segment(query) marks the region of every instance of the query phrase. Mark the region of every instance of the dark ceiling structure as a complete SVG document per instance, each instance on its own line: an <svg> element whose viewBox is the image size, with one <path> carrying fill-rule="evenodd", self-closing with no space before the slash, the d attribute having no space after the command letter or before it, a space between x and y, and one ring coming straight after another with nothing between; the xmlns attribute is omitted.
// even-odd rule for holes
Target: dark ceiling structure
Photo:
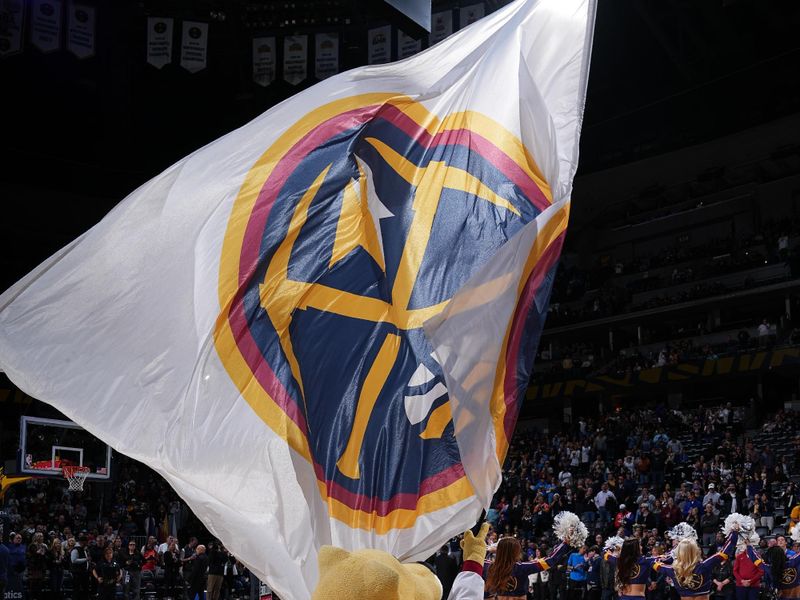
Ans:
<svg viewBox="0 0 800 600"><path fill-rule="evenodd" d="M0 151L5 249L2 254L3 288L99 220L119 199L184 155L244 123L314 82L311 78L296 86L277 80L265 89L251 83L249 54L252 36L267 33L278 35L338 31L341 42L341 70L366 64L366 30L378 24L391 24L416 37L424 32L383 0L258 1L246 0L98 0L97 52L94 58L80 61L64 51L44 55L29 47L21 54L0 60L4 102L3 142ZM599 0L593 54L581 147L580 175L705 141L800 111L800 3L790 0ZM208 67L192 75L174 63L158 70L147 64L145 26L148 15L209 22ZM434 12L475 3L433 0ZM487 14L507 3L490 0L484 2Z"/></svg>

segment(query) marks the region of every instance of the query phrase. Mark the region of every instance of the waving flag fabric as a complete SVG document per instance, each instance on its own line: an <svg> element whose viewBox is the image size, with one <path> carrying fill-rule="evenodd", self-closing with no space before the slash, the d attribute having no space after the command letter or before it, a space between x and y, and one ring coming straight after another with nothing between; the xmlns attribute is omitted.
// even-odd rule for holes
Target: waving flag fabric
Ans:
<svg viewBox="0 0 800 600"><path fill-rule="evenodd" d="M419 560L474 522L500 482L500 470L531 367L566 226L588 70L594 11L592 0L531 0L512 4L407 61L345 72L306 90L176 164L131 194L95 227L48 260L0 297L0 367L26 392L53 405L119 451L145 462L164 476L216 536L285 599L307 598L316 581L316 551L321 544L385 549L402 560Z"/></svg>

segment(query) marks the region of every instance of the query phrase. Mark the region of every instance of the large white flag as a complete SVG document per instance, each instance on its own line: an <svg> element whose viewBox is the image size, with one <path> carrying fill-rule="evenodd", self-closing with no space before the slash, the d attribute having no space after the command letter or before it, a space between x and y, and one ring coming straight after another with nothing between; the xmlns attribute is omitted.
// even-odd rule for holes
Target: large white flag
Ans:
<svg viewBox="0 0 800 600"><path fill-rule="evenodd" d="M0 366L23 391L49 403L118 450L149 465L165 477L216 536L285 599L307 599L317 580L317 550L321 544L385 549L402 560L419 560L474 522L500 482L500 470L531 366L567 221L587 79L594 14L593 0L529 0L515 2L402 63L360 68L328 78L182 160L131 194L97 225L0 296Z"/></svg>

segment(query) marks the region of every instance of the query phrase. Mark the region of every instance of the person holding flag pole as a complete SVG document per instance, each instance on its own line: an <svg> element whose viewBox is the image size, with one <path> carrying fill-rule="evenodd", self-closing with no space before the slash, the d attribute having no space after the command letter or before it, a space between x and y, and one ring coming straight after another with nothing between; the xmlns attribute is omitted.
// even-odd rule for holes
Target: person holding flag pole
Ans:
<svg viewBox="0 0 800 600"><path fill-rule="evenodd" d="M318 555L322 546L384 550L404 563L420 560L472 525L500 485L503 464L530 374L567 225L589 69L595 0L516 0L419 54L395 64L368 66L330 77L184 158L130 194L97 225L44 262L0 296L0 367L22 391L49 404L120 452L145 463L163 475L216 537L285 600L307 599L319 580Z"/></svg>

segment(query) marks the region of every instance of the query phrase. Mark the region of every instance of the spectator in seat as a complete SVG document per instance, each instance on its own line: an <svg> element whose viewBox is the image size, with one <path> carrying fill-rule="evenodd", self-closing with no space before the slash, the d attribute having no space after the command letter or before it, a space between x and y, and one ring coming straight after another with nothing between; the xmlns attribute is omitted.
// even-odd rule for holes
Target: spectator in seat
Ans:
<svg viewBox="0 0 800 600"><path fill-rule="evenodd" d="M704 508L704 512L702 516L700 525L702 534L702 546L711 546L715 541L717 531L719 527L719 517L714 511L712 503L707 503Z"/></svg>
<svg viewBox="0 0 800 600"><path fill-rule="evenodd" d="M758 327L758 341L759 347L766 347L768 344L770 336L770 326L767 319L765 318Z"/></svg>
<svg viewBox="0 0 800 600"><path fill-rule="evenodd" d="M206 552L206 547L203 545L197 545L195 554L190 560L190 570L187 578L189 587L188 600L204 600L204 592L206 588L206 580L209 561Z"/></svg>
<svg viewBox="0 0 800 600"><path fill-rule="evenodd" d="M781 499L783 504L787 510L791 510L793 512L794 507L800 507L800 495L798 495L797 486L794 482L790 482L788 486L781 495ZM792 520L795 522L800 521L800 508L798 508L797 517ZM790 475L790 470L786 473Z"/></svg>
<svg viewBox="0 0 800 600"><path fill-rule="evenodd" d="M636 471L635 462L634 458L632 454L625 455L623 462L623 466L627 471L629 476L634 476Z"/></svg>
<svg viewBox="0 0 800 600"><path fill-rule="evenodd" d="M736 600L758 600L762 576L762 570L755 566L752 560L745 551L737 554L734 563L734 572L736 591Z"/></svg>
<svg viewBox="0 0 800 600"><path fill-rule="evenodd" d="M122 571L119 564L114 555L113 547L110 545L106 545L103 552L103 557L93 570L93 575L98 584L98 596L99 600L115 600L117 584L121 582L122 576Z"/></svg>
<svg viewBox="0 0 800 600"><path fill-rule="evenodd" d="M163 554L163 559L165 580L165 584L167 595L171 598L177 598L178 583L180 567L181 567L180 552L177 539L172 538L166 550Z"/></svg>
<svg viewBox="0 0 800 600"><path fill-rule="evenodd" d="M47 567L49 575L49 581L50 595L53 600L61 600L62 594L64 571L68 564L68 560L61 539L56 536L52 541L47 554Z"/></svg>
<svg viewBox="0 0 800 600"><path fill-rule="evenodd" d="M619 510L614 519L614 526L615 530L624 529L626 537L627 536L631 535L634 518L634 515L629 511L624 503L619 505Z"/></svg>
<svg viewBox="0 0 800 600"><path fill-rule="evenodd" d="M715 512L719 504L721 495L717 492L716 487L714 483L708 483L708 490L702 501L702 504L705 505L711 504Z"/></svg>
<svg viewBox="0 0 800 600"><path fill-rule="evenodd" d="M27 571L28 597L32 600L41 600L44 586L44 582L47 566L47 548L44 543L43 534L38 532L34 534L33 539L27 550Z"/></svg>
<svg viewBox="0 0 800 600"><path fill-rule="evenodd" d="M174 536L168 535L165 542L158 545L157 550L160 558L166 552L171 542L175 540Z"/></svg>
<svg viewBox="0 0 800 600"><path fill-rule="evenodd" d="M736 591L734 574L731 560L727 560L714 567L712 571L713 584L712 591L712 598L716 600L732 600Z"/></svg>
<svg viewBox="0 0 800 600"><path fill-rule="evenodd" d="M690 510L688 514L685 518L685 522L692 526L698 534L698 538L702 537L701 536L701 518L699 513L699 509L694 505Z"/></svg>
<svg viewBox="0 0 800 600"><path fill-rule="evenodd" d="M728 486L726 493L721 496L721 506L720 517L723 518L735 512L740 512L744 510L743 505L743 498L738 493L735 485L732 484Z"/></svg>
<svg viewBox="0 0 800 600"><path fill-rule="evenodd" d="M774 526L774 510L771 501L766 493L763 493L754 500L753 514L757 509L760 520L756 520L756 523L768 528L768 529L772 530Z"/></svg>
<svg viewBox="0 0 800 600"><path fill-rule="evenodd" d="M155 572L155 569L158 563L158 553L156 545L156 539L151 536L148 540L142 552L142 565L141 570L146 571Z"/></svg>
<svg viewBox="0 0 800 600"><path fill-rule="evenodd" d="M17 579L21 588L23 574L26 568L26 545L23 543L21 534L12 532L10 537L11 541L8 547L9 552L8 563L8 580Z"/></svg>
<svg viewBox="0 0 800 600"><path fill-rule="evenodd" d="M795 552L790 548L787 545L786 537L783 535L777 535L776 538L776 543L778 547L782 551L783 551L787 558L792 558L795 556Z"/></svg>
<svg viewBox="0 0 800 600"><path fill-rule="evenodd" d="M639 478L639 483L644 485L650 482L651 461L649 453L645 453L637 460L636 466Z"/></svg>
<svg viewBox="0 0 800 600"><path fill-rule="evenodd" d="M587 553L587 577L586 600L600 600L601 594L601 582L602 558L600 555L600 550L598 546L592 546Z"/></svg>
<svg viewBox="0 0 800 600"><path fill-rule="evenodd" d="M648 504L641 504L635 523L642 526L646 530L651 530L656 527L657 521L655 515L649 511Z"/></svg>
<svg viewBox="0 0 800 600"><path fill-rule="evenodd" d="M226 559L224 551L218 542L212 542L208 548L208 569L207 586L208 600L219 600L223 580L224 570L224 566Z"/></svg>
<svg viewBox="0 0 800 600"><path fill-rule="evenodd" d="M656 446L652 452L651 463L651 477L653 485L657 488L664 484L666 465L666 456L667 456L660 446Z"/></svg>
<svg viewBox="0 0 800 600"><path fill-rule="evenodd" d="M567 570L569 574L567 586L568 592L567 600L583 600L586 588L586 582L588 575L588 558L586 554L587 549L585 545L569 556L567 566Z"/></svg>
<svg viewBox="0 0 800 600"><path fill-rule="evenodd" d="M607 505L611 499L616 503L616 496L610 491L607 483L603 483L600 490L597 494L594 499L595 506L597 507L600 523L605 525L611 520L607 510Z"/></svg>
<svg viewBox="0 0 800 600"><path fill-rule="evenodd" d="M70 555L70 561L73 585L73 600L87 600L89 595L89 555L87 547L88 539L86 535L81 534Z"/></svg>
<svg viewBox="0 0 800 600"><path fill-rule="evenodd" d="M662 526L664 530L672 528L681 521L682 517L680 509L676 506L675 501L671 496L667 501L666 505L662 506L661 515Z"/></svg>
<svg viewBox="0 0 800 600"><path fill-rule="evenodd" d="M127 547L121 554L120 559L120 563L125 572L125 580L123 593L125 600L139 600L141 583L141 572L143 563L143 559L142 555L136 547L136 542L132 540L128 542Z"/></svg>
<svg viewBox="0 0 800 600"><path fill-rule="evenodd" d="M197 537L191 536L186 546L182 549L181 554L181 558L183 562L191 558L195 553L196 548L198 544Z"/></svg>
<svg viewBox="0 0 800 600"><path fill-rule="evenodd" d="M636 504L640 506L642 505L646 505L649 511L653 511L656 499L654 495L650 493L648 486L643 486L640 494L636 500Z"/></svg>
<svg viewBox="0 0 800 600"><path fill-rule="evenodd" d="M683 514L687 517L692 513L692 509L696 509L697 513L702 507L702 503L696 496L696 495L693 489L688 493L688 497L683 507ZM699 515L698 520L699 522Z"/></svg>

